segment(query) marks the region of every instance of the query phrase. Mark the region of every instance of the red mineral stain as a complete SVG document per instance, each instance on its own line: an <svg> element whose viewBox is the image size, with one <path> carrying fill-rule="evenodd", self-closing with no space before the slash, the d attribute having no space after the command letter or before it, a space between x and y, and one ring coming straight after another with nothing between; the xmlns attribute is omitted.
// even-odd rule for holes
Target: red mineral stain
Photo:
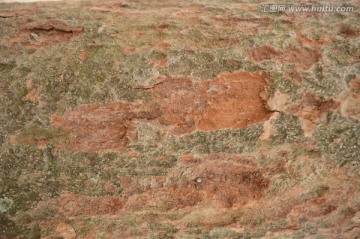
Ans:
<svg viewBox="0 0 360 239"><path fill-rule="evenodd" d="M135 138L134 124L133 120L140 119L150 120L156 117L154 109L152 112L144 111L140 111L136 109L130 109L130 104L120 103L111 103L106 105L98 104L83 105L65 113L62 117L54 116L52 121L54 125L59 126L70 133L70 144L66 147L73 150L78 151L116 150L123 150L131 140Z"/></svg>
<svg viewBox="0 0 360 239"><path fill-rule="evenodd" d="M267 46L260 46L262 47L257 47L252 49L248 52L248 56L256 61L260 61L267 60L271 59L279 54L274 48Z"/></svg>
<svg viewBox="0 0 360 239"><path fill-rule="evenodd" d="M156 50L158 50L165 53L166 52L170 49L171 45L171 44L166 42L162 42L158 44L153 48Z"/></svg>
<svg viewBox="0 0 360 239"><path fill-rule="evenodd" d="M158 120L164 124L169 124L175 133L186 133L197 129L206 131L224 129L243 128L267 119L270 115L263 97L264 97L268 79L265 73L233 72L235 73L223 73L214 79L197 83L193 82L188 78L170 78L164 81L152 89L155 101L160 105L164 112Z"/></svg>
<svg viewBox="0 0 360 239"><path fill-rule="evenodd" d="M295 48L295 47L287 49L288 50L278 51L271 47L267 46L256 47L251 49L247 52L247 56L251 59L258 61L271 60L279 62L283 64L295 65L298 68L306 70L319 61L321 55L318 51L311 48L304 47L300 48Z"/></svg>
<svg viewBox="0 0 360 239"><path fill-rule="evenodd" d="M297 37L301 42L303 44L310 47L318 47L325 44L326 43L328 43L328 41L324 39L320 39L316 40L310 39L303 34L299 31L296 31L296 35Z"/></svg>
<svg viewBox="0 0 360 239"><path fill-rule="evenodd" d="M263 170L250 160L242 159L238 155L216 154L212 154L193 164L192 167L194 173L177 185L154 190L145 191L141 196L136 198L136 200L130 199L126 205L125 209L130 208L139 208L161 203L166 205L169 208L180 208L197 205L203 201L212 201L220 207L230 208L233 207L241 207L251 201L257 200L263 197L271 181L265 177ZM176 177L182 177L179 175Z"/></svg>
<svg viewBox="0 0 360 239"><path fill-rule="evenodd" d="M360 78L354 78L356 79L352 79L349 83L350 87L355 90L360 90Z"/></svg>
<svg viewBox="0 0 360 239"><path fill-rule="evenodd" d="M167 66L168 62L168 58L166 57L162 59L150 59L149 62L154 65L155 68L158 69L162 67Z"/></svg>
<svg viewBox="0 0 360 239"><path fill-rule="evenodd" d="M205 198L215 198L225 207L231 207L238 204L240 206L245 204L249 201L258 199L262 197L265 190L268 188L269 180L264 177L262 171L255 164L250 161L245 160L236 155L214 154L205 159L202 163L195 167L196 169L188 182L191 187L201 192L205 195Z"/></svg>
<svg viewBox="0 0 360 239"><path fill-rule="evenodd" d="M343 35L344 36L349 38L358 36L359 32L359 29L356 30L352 28L349 26L345 25L341 25L339 29L339 34Z"/></svg>
<svg viewBox="0 0 360 239"><path fill-rule="evenodd" d="M298 67L302 69L307 69L309 68L317 62L318 62L320 57L320 53L318 51L308 48L292 48L282 52L284 53L280 56L279 57L279 61L283 63L289 64L293 64Z"/></svg>
<svg viewBox="0 0 360 239"><path fill-rule="evenodd" d="M31 102L34 103L36 103L38 100L38 96L35 91L32 91L30 92L24 97L26 101L27 100Z"/></svg>
<svg viewBox="0 0 360 239"><path fill-rule="evenodd" d="M268 84L268 79L266 73L233 72L235 73L223 73L214 79L197 83L188 78L167 78L148 89L152 94L153 101L148 103L136 104L117 103L84 105L68 111L62 116L53 116L53 125L60 127L70 134L70 144L65 147L77 151L122 150L136 137L135 123L141 121L151 121L162 126L166 130L176 134L183 134L198 130L210 131L214 130L243 128L267 120L270 114L265 101L267 96L265 90Z"/></svg>
<svg viewBox="0 0 360 239"><path fill-rule="evenodd" d="M161 31L167 29L170 25L166 23L162 23L164 24L161 24L155 27L157 31Z"/></svg>
<svg viewBox="0 0 360 239"><path fill-rule="evenodd" d="M83 52L79 54L79 58L83 60L87 59L89 56L90 55L86 52Z"/></svg>
<svg viewBox="0 0 360 239"><path fill-rule="evenodd" d="M8 45L21 44L26 46L29 48L37 48L55 44L65 41L67 41L76 36L83 33L84 29L81 27L68 25L60 21L56 20L45 20L43 21L39 21L22 24L18 23L18 30L15 34L4 39L4 43Z"/></svg>
<svg viewBox="0 0 360 239"><path fill-rule="evenodd" d="M308 92L299 100L285 110L288 113L298 116L302 124L305 136L311 136L315 128L316 123L321 117L325 112L331 111L337 109L340 105L340 103L335 101L331 99L327 100L322 100L312 93Z"/></svg>
<svg viewBox="0 0 360 239"><path fill-rule="evenodd" d="M124 48L124 53L128 55L134 53L135 52L135 48L131 47L128 47Z"/></svg>
<svg viewBox="0 0 360 239"><path fill-rule="evenodd" d="M89 216L111 214L115 214L119 212L123 207L126 201L126 200L120 197L109 196L93 197L84 196L73 194L68 194L60 197L60 205L59 212L60 212L67 216Z"/></svg>

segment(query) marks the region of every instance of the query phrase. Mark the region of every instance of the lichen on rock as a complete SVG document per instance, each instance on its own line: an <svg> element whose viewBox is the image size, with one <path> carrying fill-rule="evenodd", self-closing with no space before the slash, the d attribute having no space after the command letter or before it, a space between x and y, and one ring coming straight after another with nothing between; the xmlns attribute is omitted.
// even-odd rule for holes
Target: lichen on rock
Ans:
<svg viewBox="0 0 360 239"><path fill-rule="evenodd" d="M221 239L230 238L358 238L360 202L359 185L360 134L359 57L359 2L354 0L347 1L346 6L357 6L353 12L263 12L259 2L230 0L226 1L193 0L189 1L74 1L23 3L5 3L0 2L0 238L185 238ZM304 6L303 1L292 1L292 5ZM336 0L331 4L345 7L341 1Z"/></svg>

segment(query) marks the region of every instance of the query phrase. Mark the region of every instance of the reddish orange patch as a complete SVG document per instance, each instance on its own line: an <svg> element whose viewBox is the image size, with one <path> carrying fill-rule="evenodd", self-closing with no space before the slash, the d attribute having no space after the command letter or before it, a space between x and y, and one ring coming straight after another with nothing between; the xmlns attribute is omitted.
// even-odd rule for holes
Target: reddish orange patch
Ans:
<svg viewBox="0 0 360 239"><path fill-rule="evenodd" d="M167 29L170 25L166 23L162 23L164 24L161 24L157 26L156 25L156 30L161 31Z"/></svg>
<svg viewBox="0 0 360 239"><path fill-rule="evenodd" d="M166 57L164 58L159 60L157 59L152 59L148 61L152 64L153 64L156 69L166 66L167 66L168 62L168 58Z"/></svg>
<svg viewBox="0 0 360 239"><path fill-rule="evenodd" d="M359 29L354 29L349 26L345 25L341 25L340 30L339 28L339 33L344 36L351 38L351 37L355 37L359 35Z"/></svg>
<svg viewBox="0 0 360 239"><path fill-rule="evenodd" d="M208 131L211 130L242 128L265 120L269 117L269 112L261 95L265 93L265 89L267 85L267 75L259 73L237 72L233 73L222 73L216 78L212 80L195 83L188 78L174 79L171 78L164 81L152 89L155 99L164 111L159 121L165 124L170 124L175 133L186 133L196 129Z"/></svg>
<svg viewBox="0 0 360 239"><path fill-rule="evenodd" d="M287 107L287 111L302 118L307 119L311 121L315 121L317 119L324 113L331 110L336 109L339 105L339 103L331 99L332 100L321 100L313 94L311 93L306 93L301 100L298 101L293 105L288 108Z"/></svg>
<svg viewBox="0 0 360 239"><path fill-rule="evenodd" d="M350 87L355 90L359 90L360 88L360 78L354 78L356 79L352 79L349 83Z"/></svg>
<svg viewBox="0 0 360 239"><path fill-rule="evenodd" d="M172 44L165 42L161 42L163 43L160 43L153 48L156 50L158 50L162 52L166 52L170 49L171 45Z"/></svg>
<svg viewBox="0 0 360 239"><path fill-rule="evenodd" d="M267 46L263 46L255 48L251 49L248 53L248 56L255 60L255 61L259 61L268 60L279 54L274 48Z"/></svg>
<svg viewBox="0 0 360 239"><path fill-rule="evenodd" d="M320 118L324 113L335 109L339 107L340 103L333 100L332 99L328 100L321 100L313 94L308 92L303 97L303 98L287 108L286 111L287 112L299 117L300 121L301 120L305 136L311 136L315 128L315 124Z"/></svg>
<svg viewBox="0 0 360 239"><path fill-rule="evenodd" d="M306 48L293 48L286 51L282 53L281 59L279 56L279 61L283 63L292 64L294 64L300 68L304 69L308 69L309 68L314 64L319 61L320 55L317 51L312 49Z"/></svg>
<svg viewBox="0 0 360 239"><path fill-rule="evenodd" d="M84 60L88 58L89 56L90 55L86 52L83 52L79 54L79 58Z"/></svg>
<svg viewBox="0 0 360 239"><path fill-rule="evenodd" d="M109 196L97 197L90 197L82 196L74 194L69 194L61 198L59 212L63 213L67 216L94 215L115 214L120 211L123 207L126 201L125 199L118 197Z"/></svg>
<svg viewBox="0 0 360 239"><path fill-rule="evenodd" d="M135 48L131 47L128 47L124 48L124 53L127 54L131 54L135 52Z"/></svg>
<svg viewBox="0 0 360 239"><path fill-rule="evenodd" d="M299 31L296 31L296 35L299 40L305 45L309 46L310 47L317 47L322 45L326 43L328 43L325 39L321 39L317 40L310 39L304 35Z"/></svg>
<svg viewBox="0 0 360 239"><path fill-rule="evenodd" d="M128 143L136 138L135 123L140 120L154 120L168 130L176 134L188 133L194 130L201 130L208 131L213 130L242 128L266 120L270 115L265 102L266 95L265 90L268 78L265 73L234 72L236 73L222 73L216 79L196 83L188 78L168 78L149 89L153 95L153 102L146 104L136 104L114 103L103 105L99 104L83 105L67 112L62 117L54 115L53 124L59 126L70 133L70 144L66 147L76 151L123 150Z"/></svg>
<svg viewBox="0 0 360 239"><path fill-rule="evenodd" d="M161 188L156 190L149 190L142 193L140 197L136 197L136 200L130 199L126 205L125 209L132 208L139 208L150 205L163 204L170 208L181 208L189 206L194 206L203 201L213 201L221 207L240 207L251 201L259 199L263 196L269 185L270 180L263 176L264 172L260 169L252 161L240 158L238 155L214 154L203 159L192 163L194 173L178 185L174 186ZM181 176L177 174L176 178Z"/></svg>
<svg viewBox="0 0 360 239"><path fill-rule="evenodd" d="M25 97L25 100L27 100L33 103L36 103L38 101L38 97L35 91L33 91L29 92Z"/></svg>
<svg viewBox="0 0 360 239"><path fill-rule="evenodd" d="M234 155L215 154L210 156L205 162L196 167L195 173L188 182L196 191L200 191L207 198L211 198L214 196L224 207L231 207L238 204L240 206L246 204L249 200L259 199L267 188L269 184L269 180L264 177L262 172L253 162L246 160Z"/></svg>
<svg viewBox="0 0 360 239"><path fill-rule="evenodd" d="M53 124L59 126L65 130L70 132L70 144L68 147L77 151L93 151L110 149L108 150L122 150L128 144L130 140L135 138L133 119L150 119L155 118L154 112L140 111L136 109L131 110L129 105L124 103L111 103L106 105L94 104L81 106L73 110L67 112L61 117L55 116L52 121Z"/></svg>
<svg viewBox="0 0 360 239"><path fill-rule="evenodd" d="M267 46L260 46L262 47L257 47L250 49L247 53L248 57L256 61L272 60L280 62L283 64L293 64L301 69L308 69L317 62L318 62L321 55L318 51L313 49L307 48L292 48L282 51L278 51L271 47Z"/></svg>
<svg viewBox="0 0 360 239"><path fill-rule="evenodd" d="M4 39L4 43L9 45L18 44L22 44L30 48L37 48L50 45L56 44L61 42L66 41L80 34L85 30L81 27L67 25L61 21L53 20L47 20L45 21L33 22L27 23L20 25L19 23L18 32L14 35L10 36Z"/></svg>

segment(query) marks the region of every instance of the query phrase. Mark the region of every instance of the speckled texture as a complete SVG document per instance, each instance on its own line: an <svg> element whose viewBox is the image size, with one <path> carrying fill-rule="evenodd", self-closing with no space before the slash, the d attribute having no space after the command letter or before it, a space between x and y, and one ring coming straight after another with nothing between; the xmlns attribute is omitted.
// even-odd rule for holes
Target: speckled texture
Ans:
<svg viewBox="0 0 360 239"><path fill-rule="evenodd" d="M221 1L205 0L177 1L170 0L104 1L95 0L22 4L0 4L0 238L52 239L59 238L69 239L132 238L227 239L264 238L357 239L360 234L360 85L359 10L347 13L265 13L260 11L260 1L234 0ZM292 4L311 3L307 1L283 1ZM350 0L346 4L359 7L358 1ZM332 1L333 5L341 6L344 1Z"/></svg>

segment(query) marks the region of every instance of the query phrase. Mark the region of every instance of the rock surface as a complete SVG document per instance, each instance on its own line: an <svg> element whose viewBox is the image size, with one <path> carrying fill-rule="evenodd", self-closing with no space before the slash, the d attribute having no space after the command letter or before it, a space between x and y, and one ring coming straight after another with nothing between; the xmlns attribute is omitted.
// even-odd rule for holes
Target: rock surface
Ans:
<svg viewBox="0 0 360 239"><path fill-rule="evenodd" d="M346 1L347 6L356 6L354 12L260 12L261 4L274 2L193 0L189 1L106 1L81 1L18 3L0 3L0 238L49 238L125 238L237 239L254 238L312 238L357 239L360 234L360 56L359 1ZM294 5L309 4L309 1L292 1ZM333 0L332 5L342 6L343 2ZM326 6L326 0L317 2Z"/></svg>

